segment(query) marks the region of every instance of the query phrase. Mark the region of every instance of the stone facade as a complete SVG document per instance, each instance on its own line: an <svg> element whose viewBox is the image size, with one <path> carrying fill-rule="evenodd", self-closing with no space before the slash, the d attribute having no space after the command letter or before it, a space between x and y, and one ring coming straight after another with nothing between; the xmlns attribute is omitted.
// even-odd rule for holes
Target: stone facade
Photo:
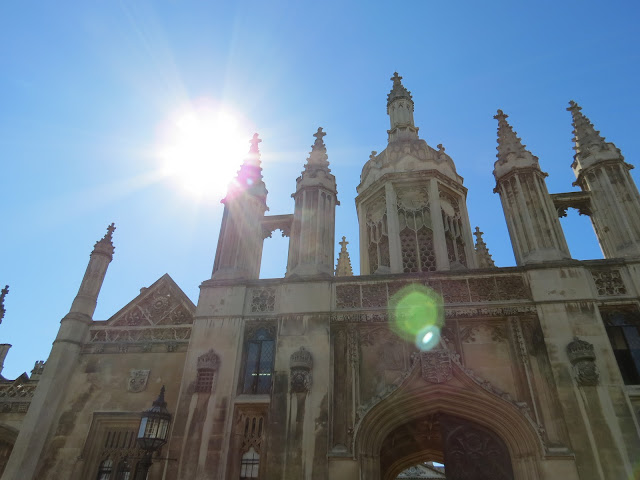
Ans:
<svg viewBox="0 0 640 480"><path fill-rule="evenodd" d="M388 147L365 162L356 199L360 233L361 276L353 276L344 236L337 267L333 268L337 193L321 128L296 188L294 213L268 217L257 136L227 198L212 278L202 282L196 307L166 274L106 322L92 320L98 293L113 253L113 225L95 247L77 297L61 328L46 364L38 363L31 375L0 383L0 468L5 468L2 480L67 478L72 480L132 478L142 454L135 441L141 411L147 409L163 384L173 421L167 445L154 457L149 480L270 479L392 480L397 478L602 480L632 478L640 457L638 414L640 410L640 242L640 198L618 149L603 140L572 102L577 152L574 167L582 192L549 195L537 158L526 150L500 110L498 114L498 158L494 171L517 261L516 267L496 268L478 227L474 246L462 178L442 145L434 149L418 137L412 96L395 73L387 105L391 126ZM586 261L571 260L557 216L571 207L590 214L607 259ZM258 279L262 240L278 228L290 239L287 274L281 279ZM415 309L432 308L439 341L428 349L418 342L401 301L421 292L430 293Z"/></svg>

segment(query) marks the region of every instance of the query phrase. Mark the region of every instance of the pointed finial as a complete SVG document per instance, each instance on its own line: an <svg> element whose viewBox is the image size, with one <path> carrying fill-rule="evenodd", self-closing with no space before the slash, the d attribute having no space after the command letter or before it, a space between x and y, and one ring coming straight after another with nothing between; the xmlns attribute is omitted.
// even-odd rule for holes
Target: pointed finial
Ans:
<svg viewBox="0 0 640 480"><path fill-rule="evenodd" d="M349 254L347 250L347 246L349 243L344 235L341 242L339 242L341 249L338 256L337 263L335 271L335 276L353 276L353 273Z"/></svg>
<svg viewBox="0 0 640 480"><path fill-rule="evenodd" d="M575 110L579 111L582 110L582 106L581 108L574 100L570 100L569 103L570 106L566 109L569 111L573 111Z"/></svg>
<svg viewBox="0 0 640 480"><path fill-rule="evenodd" d="M254 133L252 138L250 141L250 147L249 152L252 153L260 153L259 150L259 145L262 141L259 137L258 133Z"/></svg>
<svg viewBox="0 0 640 480"><path fill-rule="evenodd" d="M503 163L509 160L513 161L514 166L530 166L537 165L538 158L529 152L510 124L506 121L507 116L502 110L498 109L497 114L493 117L498 120L497 139L497 153L498 163Z"/></svg>
<svg viewBox="0 0 640 480"><path fill-rule="evenodd" d="M114 223L112 222L107 228L107 233L104 238L108 238L110 240L112 239L113 233L114 232L116 228Z"/></svg>
<svg viewBox="0 0 640 480"><path fill-rule="evenodd" d="M599 152L600 157L604 154L606 158L613 157L621 157L620 153L616 146L605 139L586 116L581 112L582 108L575 101L571 100L567 109L572 115L573 134L574 134L573 140L575 144L573 148L576 152L576 159L584 160L595 152Z"/></svg>
<svg viewBox="0 0 640 480"><path fill-rule="evenodd" d="M156 407L166 408L167 404L165 400L165 386L163 385L157 398L153 403L153 406Z"/></svg>
<svg viewBox="0 0 640 480"><path fill-rule="evenodd" d="M4 300L6 296L9 292L9 286L7 285L1 290L0 295L0 323L3 318L4 318L5 312Z"/></svg>
<svg viewBox="0 0 640 480"><path fill-rule="evenodd" d="M316 141L314 142L314 146L320 145L324 145L323 138L325 135L326 137L326 132L324 132L322 127L318 127L318 128L317 132L312 136L316 137Z"/></svg>
<svg viewBox="0 0 640 480"><path fill-rule="evenodd" d="M250 141L250 146L249 151L240 167L234 180L229 184L227 196L221 200L222 204L245 193L248 193L260 199L266 206L266 199L268 192L263 180L259 146L262 141L259 137L258 133L254 133Z"/></svg>
<svg viewBox="0 0 640 480"><path fill-rule="evenodd" d="M500 121L504 120L509 117L500 109L499 110L498 108L497 113L493 118L498 120Z"/></svg>
<svg viewBox="0 0 640 480"><path fill-rule="evenodd" d="M320 126L313 135L316 139L314 143L311 147L312 149L307 160L303 174L311 170L324 169L330 171L328 167L329 165L327 151L323 139L326 134Z"/></svg>
<svg viewBox="0 0 640 480"><path fill-rule="evenodd" d="M482 237L483 233L480 230L478 226L476 226L474 234L476 237L476 243L475 247L476 257L478 264L479 268L491 268L496 266L489 251L487 246Z"/></svg>
<svg viewBox="0 0 640 480"><path fill-rule="evenodd" d="M112 241L113 239L113 233L116 229L115 224L112 222L107 228L107 232L102 239L95 244L94 249L92 253L102 253L112 257L115 248Z"/></svg>
<svg viewBox="0 0 640 480"><path fill-rule="evenodd" d="M401 81L403 77L399 76L397 72L394 72L394 75L390 78L393 82L392 90L388 95L387 107L389 107L390 103L394 100L398 98L403 98L407 99L412 102L411 92L408 91L403 85Z"/></svg>

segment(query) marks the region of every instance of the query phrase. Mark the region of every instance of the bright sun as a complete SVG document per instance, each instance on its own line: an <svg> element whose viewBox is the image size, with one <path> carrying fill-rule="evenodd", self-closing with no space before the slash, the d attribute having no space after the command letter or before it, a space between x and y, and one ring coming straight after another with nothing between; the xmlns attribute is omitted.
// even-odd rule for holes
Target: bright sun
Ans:
<svg viewBox="0 0 640 480"><path fill-rule="evenodd" d="M221 199L226 193L227 187L237 171L248 150L248 142L250 138L250 131L239 116L227 109L210 105L199 105L190 107L175 114L166 126L159 151L163 174L173 183L195 197L213 196Z"/></svg>

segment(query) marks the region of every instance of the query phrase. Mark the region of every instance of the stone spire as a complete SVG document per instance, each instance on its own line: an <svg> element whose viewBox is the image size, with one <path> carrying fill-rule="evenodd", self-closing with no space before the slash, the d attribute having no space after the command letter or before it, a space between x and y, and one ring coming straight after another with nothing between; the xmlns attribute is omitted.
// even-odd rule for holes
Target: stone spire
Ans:
<svg viewBox="0 0 640 480"><path fill-rule="evenodd" d="M311 148L312 149L307 160L303 174L310 173L320 169L330 172L327 151L323 139L326 134L320 126L314 136L316 139Z"/></svg>
<svg viewBox="0 0 640 480"><path fill-rule="evenodd" d="M494 118L498 120L497 140L498 144L497 149L497 155L498 160L495 164L494 176L498 177L503 175L501 174L514 168L531 167L539 168L538 158L525 148L526 147L511 126L506 120L508 117L500 108Z"/></svg>
<svg viewBox="0 0 640 480"><path fill-rule="evenodd" d="M112 222L107 228L107 233L94 246L88 266L76 297L71 308L70 313L79 313L87 316L90 320L96 307L98 295L105 277L108 266L112 260L115 248L113 244L113 232L117 229Z"/></svg>
<svg viewBox="0 0 640 480"><path fill-rule="evenodd" d="M489 251L487 246L482 237L483 233L480 231L479 227L476 226L474 234L476 237L475 249L478 268L492 268L496 266Z"/></svg>
<svg viewBox="0 0 640 480"><path fill-rule="evenodd" d="M606 160L625 160L619 149L612 143L606 141L594 127L590 120L581 112L582 108L575 101L571 100L567 109L572 114L573 136L573 140L575 144L573 148L576 152L572 166L577 173L581 168L586 168L595 162Z"/></svg>
<svg viewBox="0 0 640 480"><path fill-rule="evenodd" d="M0 295L0 324L3 318L4 318L5 312L4 300L9 291L9 286L7 285L1 290Z"/></svg>
<svg viewBox="0 0 640 480"><path fill-rule="evenodd" d="M567 109L567 111L571 112L573 121L572 122L574 129L572 133L574 134L573 140L575 143L574 149L578 154L583 153L587 153L590 148L594 146L602 147L605 146L605 139L601 136L599 131L595 130L594 126L586 116L581 112L582 108L575 101L571 100Z"/></svg>
<svg viewBox="0 0 640 480"><path fill-rule="evenodd" d="M320 126L314 136L315 140L301 176L296 179L296 191L292 194L295 204L291 230L287 268L287 276L295 275L302 276L322 275L326 276L333 275L333 263L335 243L335 207L340 204L337 198L337 188L335 176L330 172L327 151L323 139L326 134Z"/></svg>
<svg viewBox="0 0 640 480"><path fill-rule="evenodd" d="M115 248L112 241L113 237L113 233L116 228L113 222L107 228L107 232L104 237L95 244L92 254L101 254L106 255L112 258Z"/></svg>
<svg viewBox="0 0 640 480"><path fill-rule="evenodd" d="M494 118L498 120L498 151L493 173L496 180L495 194L499 192L517 264L521 265L531 263L560 260L570 258L568 247L552 200L547 188L545 180L547 174L541 171L537 157L527 150L506 120L507 115L499 109Z"/></svg>
<svg viewBox="0 0 640 480"><path fill-rule="evenodd" d="M234 180L230 186L227 196L221 201L224 203L232 197L245 193L249 194L259 199L266 205L266 200L268 192L262 176L261 157L259 149L259 144L263 141L259 138L258 133L254 133L250 143L249 151Z"/></svg>
<svg viewBox="0 0 640 480"><path fill-rule="evenodd" d="M68 313L61 320L59 330L46 363L47 367L43 372L15 443L14 448L3 475L3 479L18 480L41 478L37 473L38 462L44 455L45 446L50 440L59 419L51 413L61 411L63 400L70 386L70 381L77 369L82 346L87 340L99 293L114 252L112 237L115 227L112 223L107 229L107 234L96 243L77 294Z"/></svg>
<svg viewBox="0 0 640 480"><path fill-rule="evenodd" d="M398 72L394 72L394 73L390 80L392 80L393 84L391 92L388 95L387 107L389 107L394 100L398 98L403 98L409 100L413 106L411 92L406 89L403 85L401 81L403 77L399 76Z"/></svg>
<svg viewBox="0 0 640 480"><path fill-rule="evenodd" d="M335 271L335 276L353 276L353 274L350 257L347 248L348 243L344 235L341 242L338 243L341 245L341 250L340 250Z"/></svg>
<svg viewBox="0 0 640 480"><path fill-rule="evenodd" d="M414 103L412 99L411 94L401 83L402 77L396 71L391 79L393 82L392 91L388 94L387 103L387 112L390 118L389 142L408 140L418 140L418 129L414 124L413 111L414 113Z"/></svg>
<svg viewBox="0 0 640 480"><path fill-rule="evenodd" d="M640 256L640 194L630 173L633 166L625 162L620 150L612 143L605 140L586 116L582 114L580 105L571 100L567 110L571 112L575 147L574 161L571 166L576 176L575 184L585 192L589 192L591 205L591 220L605 258L633 257Z"/></svg>
<svg viewBox="0 0 640 480"><path fill-rule="evenodd" d="M227 195L222 201L225 205L213 268L212 279L259 279L263 242L262 222L265 213L268 209L266 202L268 192L263 180L259 149L258 145L262 141L256 132L251 139L249 151L234 180L229 187Z"/></svg>

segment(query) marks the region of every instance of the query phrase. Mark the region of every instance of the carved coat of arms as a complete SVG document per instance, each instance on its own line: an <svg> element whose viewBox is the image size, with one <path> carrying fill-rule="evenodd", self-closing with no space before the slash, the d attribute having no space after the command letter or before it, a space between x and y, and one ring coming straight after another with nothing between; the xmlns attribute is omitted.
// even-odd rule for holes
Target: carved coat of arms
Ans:
<svg viewBox="0 0 640 480"><path fill-rule="evenodd" d="M452 377L452 363L449 353L445 350L433 350L435 351L423 352L420 354L422 378L432 383L443 383L449 381Z"/></svg>
<svg viewBox="0 0 640 480"><path fill-rule="evenodd" d="M150 370L131 369L130 372L130 376L128 382L128 391L135 393L143 392L146 388L149 376Z"/></svg>

